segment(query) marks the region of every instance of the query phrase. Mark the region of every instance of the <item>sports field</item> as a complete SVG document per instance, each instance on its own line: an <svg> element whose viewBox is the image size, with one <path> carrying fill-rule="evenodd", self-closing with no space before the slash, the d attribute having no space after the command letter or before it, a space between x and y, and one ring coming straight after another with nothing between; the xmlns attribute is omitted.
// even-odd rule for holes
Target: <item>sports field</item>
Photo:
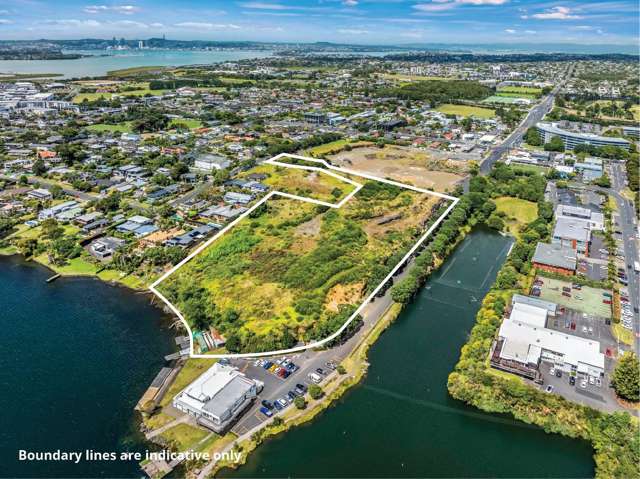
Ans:
<svg viewBox="0 0 640 479"><path fill-rule="evenodd" d="M486 118L495 118L495 110L486 108L464 105L450 104L444 104L437 107L436 110L443 113L448 114L467 117Z"/></svg>

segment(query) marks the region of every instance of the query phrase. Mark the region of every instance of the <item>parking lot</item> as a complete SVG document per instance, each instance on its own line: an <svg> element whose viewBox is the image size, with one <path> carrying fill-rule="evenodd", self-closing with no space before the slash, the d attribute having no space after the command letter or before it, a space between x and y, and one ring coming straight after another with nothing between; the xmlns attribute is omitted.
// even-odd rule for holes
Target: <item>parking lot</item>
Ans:
<svg viewBox="0 0 640 479"><path fill-rule="evenodd" d="M563 372L559 372L553 368L553 364L549 362L541 362L539 369L543 381L543 385L536 386L551 394L557 394L571 401L601 410L611 411L624 410L617 402L615 393L609 382L610 373L613 368L613 362L609 357L605 361L606 371L604 377L600 378L590 377L584 374L580 374L575 371L571 373ZM570 381L572 375L575 379L573 385ZM560 374L559 378L556 374Z"/></svg>
<svg viewBox="0 0 640 479"><path fill-rule="evenodd" d="M562 281L545 277L537 277L532 294L546 300L574 310L584 312L591 316L596 316L602 318L610 319L612 314L611 305L612 297L611 293L603 289L574 285L570 282Z"/></svg>
<svg viewBox="0 0 640 479"><path fill-rule="evenodd" d="M330 374L336 374L327 363L334 367L343 359L339 355L342 351L342 347L336 350L316 351L309 351L284 357L264 359L259 361L255 359L233 359L230 363L251 378L263 382L264 387L248 411L244 413L232 429L235 434L241 435L257 426L271 417L264 412L262 401L268 401L272 407L270 410L273 415L282 410L294 407L290 392L293 396L300 395L300 390L296 391L296 385L300 384L306 389L315 382L308 376L314 374L322 380L318 383L321 387ZM277 362L286 359L297 367L286 378L278 376L273 367L265 368L267 361L281 368ZM316 370L322 369L322 375Z"/></svg>

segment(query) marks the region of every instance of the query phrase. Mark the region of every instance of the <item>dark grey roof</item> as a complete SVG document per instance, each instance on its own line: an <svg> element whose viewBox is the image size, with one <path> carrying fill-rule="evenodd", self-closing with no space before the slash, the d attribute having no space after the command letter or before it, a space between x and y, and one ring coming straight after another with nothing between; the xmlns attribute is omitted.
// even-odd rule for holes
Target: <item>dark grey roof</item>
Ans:
<svg viewBox="0 0 640 479"><path fill-rule="evenodd" d="M532 261L536 263L572 270L575 270L577 262L576 252L570 247L557 244L552 244L542 243L538 242Z"/></svg>

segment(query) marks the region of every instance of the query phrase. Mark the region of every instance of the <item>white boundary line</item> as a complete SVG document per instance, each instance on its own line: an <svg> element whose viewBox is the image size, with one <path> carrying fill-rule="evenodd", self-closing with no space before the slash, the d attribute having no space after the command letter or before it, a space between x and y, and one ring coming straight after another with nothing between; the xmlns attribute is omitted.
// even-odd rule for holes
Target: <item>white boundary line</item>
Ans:
<svg viewBox="0 0 640 479"><path fill-rule="evenodd" d="M184 324L189 334L190 348L190 357L215 359L220 358L250 358L288 354L302 351L324 345L339 336L358 315L409 258L444 219L455 206L459 200L458 198L386 179L330 165L324 160L283 153L265 161L264 164L268 164L312 171L319 171L353 185L355 189L339 202L335 204L278 191L272 191L211 238L202 244L190 254L149 286L150 290L166 304L169 308ZM364 185L340 175L330 170L338 171L347 174L382 182L418 192L428 194L452 201L445 211L421 237L384 279L370 294L338 330L326 338L306 345L282 350L254 353L228 354L194 354L193 333L186 320L177 308L162 294L156 288L160 283L202 251L273 196L279 196L312 203L334 208L340 208L356 194ZM279 162L283 158L292 158L320 164L325 168Z"/></svg>

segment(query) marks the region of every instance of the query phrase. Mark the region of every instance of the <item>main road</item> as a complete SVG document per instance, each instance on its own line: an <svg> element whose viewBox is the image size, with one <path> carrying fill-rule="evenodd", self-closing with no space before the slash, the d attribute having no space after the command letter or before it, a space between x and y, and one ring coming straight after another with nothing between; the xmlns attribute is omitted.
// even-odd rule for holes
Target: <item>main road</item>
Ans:
<svg viewBox="0 0 640 479"><path fill-rule="evenodd" d="M618 162L611 162L611 188L607 189L594 186L587 186L586 188L611 195L616 199L619 221L615 228L621 232L628 282L629 298L633 308L633 330L635 338L634 351L640 356L640 278L634 270L634 261L640 261L638 249L638 226L633 202L625 197L620 193L625 187L625 173L623 164Z"/></svg>
<svg viewBox="0 0 640 479"><path fill-rule="evenodd" d="M574 66L572 63L567 69L563 78L544 99L531 109L525 118L515 130L499 145L491 149L489 153L480 166L480 173L484 175L488 174L491 170L494 164L508 151L521 143L527 130L543 119L546 114L551 110L555 97L566 81L572 75Z"/></svg>

